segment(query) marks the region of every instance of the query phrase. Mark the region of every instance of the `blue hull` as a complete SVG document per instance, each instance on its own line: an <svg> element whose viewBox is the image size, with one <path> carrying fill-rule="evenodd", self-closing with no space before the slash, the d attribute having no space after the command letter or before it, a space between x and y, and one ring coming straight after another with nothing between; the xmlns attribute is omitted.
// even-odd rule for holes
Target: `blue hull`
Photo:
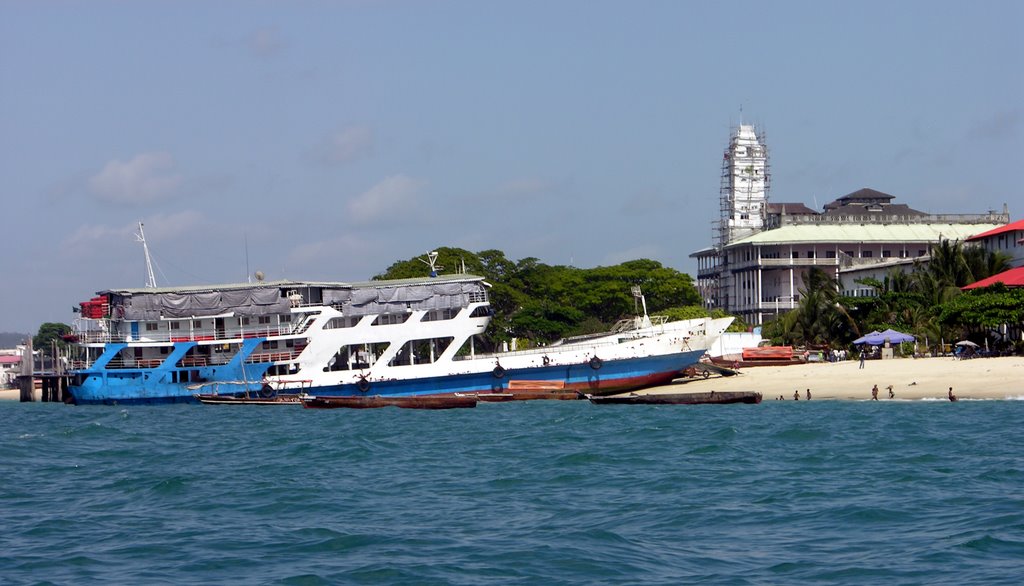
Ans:
<svg viewBox="0 0 1024 586"><path fill-rule="evenodd" d="M198 403L193 394L211 391L199 391L188 388L203 384L221 383L217 391L224 393L253 391L259 391L263 375L271 365L270 363L243 363L244 359L262 342L263 338L253 338L245 342L242 349L227 364L195 367L174 367L196 343L192 342L177 343L161 365L150 368L106 368L110 363L127 344L109 344L102 355L91 368L72 372L74 382L69 389L75 403L80 405L95 404L113 405L140 404Z"/></svg>
<svg viewBox="0 0 1024 586"><path fill-rule="evenodd" d="M686 367L698 361L704 350L668 355L605 361L596 369L588 363L516 369L508 369L500 377L491 372L388 381L369 381L362 385L354 383L308 388L307 394L323 397L342 396L404 396L502 392L508 388L509 381L556 381L564 383L564 389L593 394L607 394L667 383ZM271 364L246 364L243 373L240 363L189 369L165 367L146 369L121 369L78 371L82 383L69 388L77 404L104 404L109 405L198 403L194 396L197 392L211 392L215 387L221 395L246 391L245 385L228 383L248 380L250 392L260 391L260 377ZM174 378L186 370L199 376L184 382L173 382ZM188 388L204 382L209 390L199 391Z"/></svg>
<svg viewBox="0 0 1024 586"><path fill-rule="evenodd" d="M680 371L698 361L705 351L701 350L684 353L604 362L599 369L592 368L589 363L520 369L508 369L500 379L491 372L426 378L409 380L370 382L361 389L355 384L347 384L312 388L307 393L320 397L355 396L409 396L460 393L483 393L502 392L507 390L509 381L556 381L564 383L564 388L590 394L607 394L666 383L676 377Z"/></svg>

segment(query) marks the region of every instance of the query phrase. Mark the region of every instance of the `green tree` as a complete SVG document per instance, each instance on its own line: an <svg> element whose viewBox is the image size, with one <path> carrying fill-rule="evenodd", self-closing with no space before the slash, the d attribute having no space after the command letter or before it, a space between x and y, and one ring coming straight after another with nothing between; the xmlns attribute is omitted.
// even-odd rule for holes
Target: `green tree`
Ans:
<svg viewBox="0 0 1024 586"><path fill-rule="evenodd" d="M62 350L67 347L67 343L62 337L69 334L73 331L70 325L62 323L47 322L41 325L38 332L33 338L32 343L35 350L42 351L45 355L53 356L53 347L55 342L58 350Z"/></svg>
<svg viewBox="0 0 1024 586"><path fill-rule="evenodd" d="M800 290L800 300L797 307L780 318L781 323L770 329L770 333L791 344L840 345L847 343L859 335L859 326L841 302L838 290L838 283L835 277L815 266L803 275L804 286Z"/></svg>
<svg viewBox="0 0 1024 586"><path fill-rule="evenodd" d="M668 308L697 304L701 301L690 276L648 259L633 260L613 266L588 269L547 265L532 256L513 262L500 251L491 249L475 253L459 248L439 247L437 262L448 273L461 272L464 266L466 272L484 277L491 286L489 294L494 315L487 336L491 343L496 344L511 337L526 338L534 342L552 341L560 337L606 330L619 319L633 315L641 310L631 291L633 286L639 286L644 295L649 313L656 313ZM428 269L421 257L394 262L374 279L423 277Z"/></svg>

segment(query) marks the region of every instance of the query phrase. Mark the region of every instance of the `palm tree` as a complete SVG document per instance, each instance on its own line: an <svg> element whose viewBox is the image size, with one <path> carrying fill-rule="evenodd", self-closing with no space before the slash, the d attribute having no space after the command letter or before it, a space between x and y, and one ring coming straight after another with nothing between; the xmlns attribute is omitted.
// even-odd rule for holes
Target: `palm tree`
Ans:
<svg viewBox="0 0 1024 586"><path fill-rule="evenodd" d="M850 331L859 336L860 328L839 301L838 282L835 277L819 268L815 267L804 274L804 287L800 289L801 297L800 304L793 312L792 331L804 344L833 344L848 335Z"/></svg>

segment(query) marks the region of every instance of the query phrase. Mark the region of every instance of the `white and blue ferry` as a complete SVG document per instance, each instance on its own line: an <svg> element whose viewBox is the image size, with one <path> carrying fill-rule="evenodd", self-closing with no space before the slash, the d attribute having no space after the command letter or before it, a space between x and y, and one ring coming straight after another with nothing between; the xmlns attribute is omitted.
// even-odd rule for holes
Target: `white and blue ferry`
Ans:
<svg viewBox="0 0 1024 586"><path fill-rule="evenodd" d="M303 394L316 397L377 395L403 396L504 392L513 381L555 382L565 389L600 395L666 383L699 359L730 323L732 318L653 323L646 317L619 331L528 350L484 354L478 336L486 330L491 317L487 284L481 276L449 275L409 279L346 283L331 282L275 281L195 287L110 289L81 304L81 316L75 323L71 394L77 404L117 404L194 402L198 392L231 395Z"/></svg>

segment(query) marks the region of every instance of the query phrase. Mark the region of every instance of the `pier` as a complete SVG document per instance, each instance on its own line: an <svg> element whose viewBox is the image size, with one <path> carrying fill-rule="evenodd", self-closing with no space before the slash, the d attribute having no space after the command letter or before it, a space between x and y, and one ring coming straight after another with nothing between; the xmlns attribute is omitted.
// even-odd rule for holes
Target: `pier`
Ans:
<svg viewBox="0 0 1024 586"><path fill-rule="evenodd" d="M19 375L16 380L21 402L53 402L70 403L73 399L69 391L70 376L62 374L34 374L30 375Z"/></svg>

